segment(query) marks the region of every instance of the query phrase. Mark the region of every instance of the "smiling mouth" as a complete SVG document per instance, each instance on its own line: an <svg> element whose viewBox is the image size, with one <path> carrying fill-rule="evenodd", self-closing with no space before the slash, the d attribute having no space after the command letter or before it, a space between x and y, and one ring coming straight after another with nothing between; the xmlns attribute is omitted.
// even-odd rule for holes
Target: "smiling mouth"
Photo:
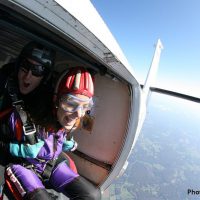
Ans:
<svg viewBox="0 0 200 200"><path fill-rule="evenodd" d="M68 117L67 115L65 118L65 123L66 121L67 125L74 125L74 124L76 120L76 119Z"/></svg>

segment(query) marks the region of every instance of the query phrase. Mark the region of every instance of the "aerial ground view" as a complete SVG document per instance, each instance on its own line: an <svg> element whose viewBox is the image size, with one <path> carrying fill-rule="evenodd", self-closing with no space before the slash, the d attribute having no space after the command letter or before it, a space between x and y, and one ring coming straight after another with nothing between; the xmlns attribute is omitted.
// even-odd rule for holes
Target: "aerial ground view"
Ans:
<svg viewBox="0 0 200 200"><path fill-rule="evenodd" d="M149 103L147 117L140 135L135 147L129 158L129 165L123 176L119 178L108 188L104 194L104 200L169 200L177 200L182 199L187 200L196 199L200 199L200 129L199 125L200 117L200 104L177 98L159 94L152 94Z"/></svg>

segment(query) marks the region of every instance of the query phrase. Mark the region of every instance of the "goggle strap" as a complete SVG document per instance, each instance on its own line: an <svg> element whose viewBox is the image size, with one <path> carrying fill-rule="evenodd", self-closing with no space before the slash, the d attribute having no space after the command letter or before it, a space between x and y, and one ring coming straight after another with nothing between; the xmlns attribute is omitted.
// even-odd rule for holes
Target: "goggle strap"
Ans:
<svg viewBox="0 0 200 200"><path fill-rule="evenodd" d="M75 99L76 100L80 101L81 102L88 102L92 101L92 97L86 100L84 100L76 96L69 94L66 95L68 96Z"/></svg>

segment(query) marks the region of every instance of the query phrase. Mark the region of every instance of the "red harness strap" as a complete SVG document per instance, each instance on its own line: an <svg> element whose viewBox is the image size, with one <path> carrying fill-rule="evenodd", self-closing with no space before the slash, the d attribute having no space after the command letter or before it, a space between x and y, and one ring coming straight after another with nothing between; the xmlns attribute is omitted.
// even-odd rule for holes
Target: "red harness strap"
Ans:
<svg viewBox="0 0 200 200"><path fill-rule="evenodd" d="M9 181L9 179L6 175L5 179L7 186L9 190L12 194L16 200L22 200L23 199L19 192L15 186L11 181L10 179Z"/></svg>
<svg viewBox="0 0 200 200"><path fill-rule="evenodd" d="M18 142L21 142L23 137L23 130L22 125L23 127L21 120L19 119L17 119L15 123L15 136Z"/></svg>
<svg viewBox="0 0 200 200"><path fill-rule="evenodd" d="M22 141L23 136L22 132L23 134L23 129L22 127L23 125L20 119L17 119L15 122L15 131L14 129L15 133L15 136L18 142ZM13 110L12 106L11 108L8 108L0 112L0 120L2 120L8 116Z"/></svg>
<svg viewBox="0 0 200 200"><path fill-rule="evenodd" d="M10 114L13 109L11 106L10 108L8 108L0 112L0 120L4 119L8 114Z"/></svg>
<svg viewBox="0 0 200 200"><path fill-rule="evenodd" d="M78 173L77 170L76 166L73 160L65 153L65 155L69 160L69 166L72 170L73 171L76 173Z"/></svg>

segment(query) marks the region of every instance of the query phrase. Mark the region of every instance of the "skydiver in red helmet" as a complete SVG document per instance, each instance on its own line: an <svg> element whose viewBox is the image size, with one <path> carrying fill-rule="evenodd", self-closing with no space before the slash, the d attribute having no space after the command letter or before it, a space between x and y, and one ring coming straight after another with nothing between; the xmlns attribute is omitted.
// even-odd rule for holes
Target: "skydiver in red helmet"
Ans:
<svg viewBox="0 0 200 200"><path fill-rule="evenodd" d="M46 192L45 185L49 186L58 192L62 193L70 199L95 200L101 199L100 190L91 183L78 174L73 161L65 154L62 152L72 151L77 148L77 144L72 137L68 137L77 127L76 122L82 118L91 108L93 104L92 98L94 94L94 78L84 67L74 67L63 73L57 83L55 90L53 114L51 117L58 120L50 120L38 130L37 129L38 135L37 141L43 142L43 145L38 148L32 155L26 154L27 153L26 149L11 147L11 155L24 158L27 161L23 163L10 165L6 170L6 175L8 179L10 178L9 184L19 191L17 191L19 197L21 194L21 199L35 199L35 200L46 197L42 195ZM15 122L19 119L14 112L10 117L10 122ZM16 133L16 127L10 126L14 128L12 133ZM10 177L15 177L15 181L14 183Z"/></svg>

